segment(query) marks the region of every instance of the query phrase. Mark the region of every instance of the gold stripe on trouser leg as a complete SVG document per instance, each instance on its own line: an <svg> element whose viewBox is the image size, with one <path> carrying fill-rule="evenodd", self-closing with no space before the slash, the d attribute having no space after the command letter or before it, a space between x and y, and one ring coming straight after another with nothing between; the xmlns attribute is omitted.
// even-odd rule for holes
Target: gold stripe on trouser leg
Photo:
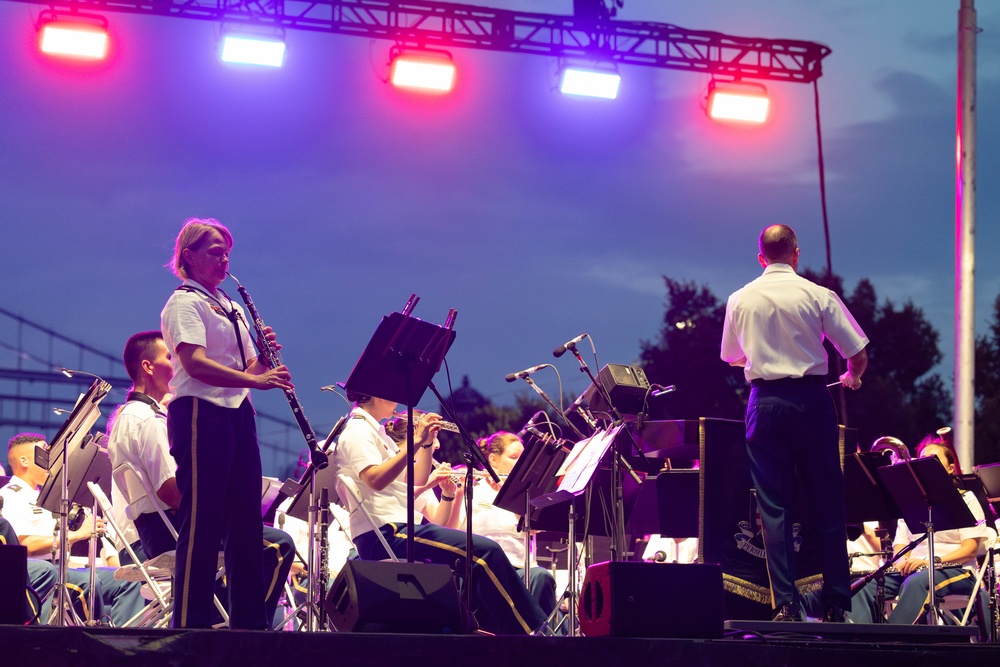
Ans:
<svg viewBox="0 0 1000 667"><path fill-rule="evenodd" d="M190 526L188 536L187 555L185 567L184 587L182 593L183 604L181 611L181 627L187 627L187 618L189 602L190 580L198 502L197 431L198 408L199 400L196 396L193 400L191 423L191 443L190 452L192 476L191 482L192 496L190 516Z"/></svg>
<svg viewBox="0 0 1000 667"><path fill-rule="evenodd" d="M479 564L508 604L517 621L524 630L526 634L530 634L535 630L529 627L519 613L511 599L494 574L491 569L483 559L477 557L473 557L473 561ZM417 542L449 551L466 558L465 550L446 544L414 536L414 540Z"/></svg>
<svg viewBox="0 0 1000 667"><path fill-rule="evenodd" d="M971 572L967 571L953 577L946 579L939 583L935 584L934 590L935 592L949 585L968 578L971 576ZM928 592L917 616L911 623L915 623L923 614L925 609L930 603L931 594ZM923 572L924 576L926 576L926 572Z"/></svg>
<svg viewBox="0 0 1000 667"><path fill-rule="evenodd" d="M272 578L269 584L265 595L265 599L269 598L274 591L276 585L278 585L278 577L282 564L282 560L280 550L280 545L264 540L263 543L265 549L273 549L275 553L276 563L272 574Z"/></svg>
<svg viewBox="0 0 1000 667"><path fill-rule="evenodd" d="M86 596L83 591L82 588L74 584L67 582L66 587L68 590L75 591L82 607L85 621L90 621L89 612L90 614L90 605L88 604Z"/></svg>
<svg viewBox="0 0 1000 667"><path fill-rule="evenodd" d="M31 595L26 589L25 593L28 606L32 613L32 617L36 619L40 617L40 609L36 608Z"/></svg>

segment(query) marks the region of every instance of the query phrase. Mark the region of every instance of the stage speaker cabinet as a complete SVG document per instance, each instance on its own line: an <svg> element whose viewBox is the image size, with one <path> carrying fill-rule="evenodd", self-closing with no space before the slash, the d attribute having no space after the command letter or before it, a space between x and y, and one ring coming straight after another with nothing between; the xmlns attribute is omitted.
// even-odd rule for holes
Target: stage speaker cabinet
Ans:
<svg viewBox="0 0 1000 667"><path fill-rule="evenodd" d="M678 564L631 562L604 562L588 567L578 603L578 614L581 630L587 636L641 637L650 638L720 638L723 630L722 608L723 602L722 569L718 564Z"/></svg>
<svg viewBox="0 0 1000 667"><path fill-rule="evenodd" d="M617 364L608 364L599 371L596 380L609 396L613 405L624 415L635 415L642 411L644 401L650 384L641 366L629 366ZM593 412L610 412L610 407L602 395L592 384L584 393L584 401Z"/></svg>
<svg viewBox="0 0 1000 667"><path fill-rule="evenodd" d="M25 607L27 580L27 548L21 545L0 544L0 604L0 624L13 624L20 625L25 622Z"/></svg>
<svg viewBox="0 0 1000 667"><path fill-rule="evenodd" d="M468 631L466 617L461 608L452 572L448 566L435 564L349 560L336 578L325 599L325 608L334 627L340 632L374 632L440 634L461 634Z"/></svg>

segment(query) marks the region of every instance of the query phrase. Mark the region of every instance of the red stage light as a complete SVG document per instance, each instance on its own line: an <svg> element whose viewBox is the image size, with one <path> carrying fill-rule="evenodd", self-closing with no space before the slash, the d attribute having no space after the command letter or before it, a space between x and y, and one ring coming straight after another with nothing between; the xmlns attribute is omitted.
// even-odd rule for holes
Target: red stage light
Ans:
<svg viewBox="0 0 1000 667"><path fill-rule="evenodd" d="M762 84L735 82L718 82L713 80L709 85L707 112L713 120L742 122L760 124L766 121L769 109L769 100L766 89Z"/></svg>
<svg viewBox="0 0 1000 667"><path fill-rule="evenodd" d="M448 54L429 52L417 52L413 53L400 53L392 58L390 74L390 80L394 86L419 92L442 94L452 91L454 83L456 71L455 65Z"/></svg>
<svg viewBox="0 0 1000 667"><path fill-rule="evenodd" d="M106 26L77 21L54 19L43 22L40 27L39 47L42 52L49 55L84 60L103 60L108 55L108 35Z"/></svg>

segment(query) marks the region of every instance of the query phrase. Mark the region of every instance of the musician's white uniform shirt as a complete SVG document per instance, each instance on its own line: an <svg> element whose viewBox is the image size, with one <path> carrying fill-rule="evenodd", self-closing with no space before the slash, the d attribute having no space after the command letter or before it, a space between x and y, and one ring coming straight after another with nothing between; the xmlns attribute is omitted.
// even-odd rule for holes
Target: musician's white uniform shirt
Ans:
<svg viewBox="0 0 1000 667"><path fill-rule="evenodd" d="M257 356L243 309L220 292L218 299L210 296L202 285L188 279L183 285L199 291L195 292L183 290L174 291L161 312L161 328L170 354L174 374L170 384L171 393L176 397L190 396L202 398L222 407L238 408L251 391L247 388L228 388L209 385L190 377L183 368L176 350L179 344L186 343L204 347L208 358L232 369L244 370L235 328L226 313L235 310L239 315L239 332L247 364Z"/></svg>
<svg viewBox="0 0 1000 667"><path fill-rule="evenodd" d="M828 360L822 341L828 339L845 359L857 354L868 344L869 340L836 293L797 275L792 267L786 264L776 263L767 266L761 276L734 293L728 298L721 348L721 358L728 363L743 367L747 381L758 379L770 380L828 374Z"/></svg>
<svg viewBox="0 0 1000 667"><path fill-rule="evenodd" d="M356 406L352 411L342 432L337 439L333 463L339 471L354 479L360 489L363 505L371 514L378 527L387 523L406 524L407 486L404 475L400 475L380 491L376 491L360 480L359 473L368 467L381 464L397 454L400 450L385 431L384 427L366 411ZM373 529L360 510L351 515L351 533L355 538Z"/></svg>
<svg viewBox="0 0 1000 667"><path fill-rule="evenodd" d="M144 475L151 488L156 491L168 480L176 476L176 462L170 454L165 410L160 406L155 412L153 407L141 401L135 400L126 403L115 419L108 443L108 452L113 470L127 462ZM156 507L146 494L143 487L125 489L131 502L126 511L127 518L134 520L141 514L156 512ZM113 480L116 486L120 476L115 476Z"/></svg>
<svg viewBox="0 0 1000 667"><path fill-rule="evenodd" d="M39 491L22 479L14 475L0 491L0 496L3 500L2 515L11 525L14 531L19 537L32 536L53 536L55 521L51 512L35 505L39 495ZM50 558L49 554L36 556L46 560Z"/></svg>
<svg viewBox="0 0 1000 667"><path fill-rule="evenodd" d="M985 515L978 501L973 493L962 491L962 497L977 522L974 527L949 530L934 531L934 550L936 556L943 556L957 549L962 542L967 539L977 539L981 545L984 540L989 538L988 530L985 524ZM922 534L911 534L904 521L899 519L893 546L904 546ZM927 541L925 539L909 553L909 557L926 560L928 555ZM975 553L962 563L961 567L968 569L974 569L978 566ZM949 567L957 567L960 565L948 563Z"/></svg>
<svg viewBox="0 0 1000 667"><path fill-rule="evenodd" d="M57 520L50 511L36 505L40 491L15 475L0 491L0 496L3 500L2 515L9 523L19 538L30 536L54 537ZM87 558L71 557L68 564L74 568L87 566ZM101 539L101 550L103 555L114 553L114 549L105 537ZM51 552L31 557L42 560L52 560ZM87 521L92 520L88 512ZM99 566L104 564L98 561Z"/></svg>

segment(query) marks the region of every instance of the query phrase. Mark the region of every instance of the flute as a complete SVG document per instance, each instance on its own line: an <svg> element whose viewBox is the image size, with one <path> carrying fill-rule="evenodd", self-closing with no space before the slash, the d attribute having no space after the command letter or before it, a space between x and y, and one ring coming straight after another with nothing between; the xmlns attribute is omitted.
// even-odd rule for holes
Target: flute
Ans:
<svg viewBox="0 0 1000 667"><path fill-rule="evenodd" d="M452 483L457 484L464 479L467 470L461 469L453 471L449 478ZM472 469L474 480L492 479L491 475L486 470ZM444 464L432 459L432 466L436 469L440 469ZM508 473L496 473L502 482L508 477Z"/></svg>
<svg viewBox="0 0 1000 667"><path fill-rule="evenodd" d="M397 442L404 440L406 437L407 417L406 413L394 413L385 424L387 434ZM460 433L459 427L454 423L441 420L435 423L442 430ZM415 420L419 421L425 413L418 414L415 410Z"/></svg>
<svg viewBox="0 0 1000 667"><path fill-rule="evenodd" d="M272 369L282 365L278 352L267 338L265 334L265 326L247 290L232 273L226 273L236 282L238 291L249 313L256 335L256 342L259 354L268 367ZM328 464L328 455L319 448L314 432L293 389L285 389L284 394L290 406L297 423L308 445L311 455L311 462L316 469L324 469Z"/></svg>

